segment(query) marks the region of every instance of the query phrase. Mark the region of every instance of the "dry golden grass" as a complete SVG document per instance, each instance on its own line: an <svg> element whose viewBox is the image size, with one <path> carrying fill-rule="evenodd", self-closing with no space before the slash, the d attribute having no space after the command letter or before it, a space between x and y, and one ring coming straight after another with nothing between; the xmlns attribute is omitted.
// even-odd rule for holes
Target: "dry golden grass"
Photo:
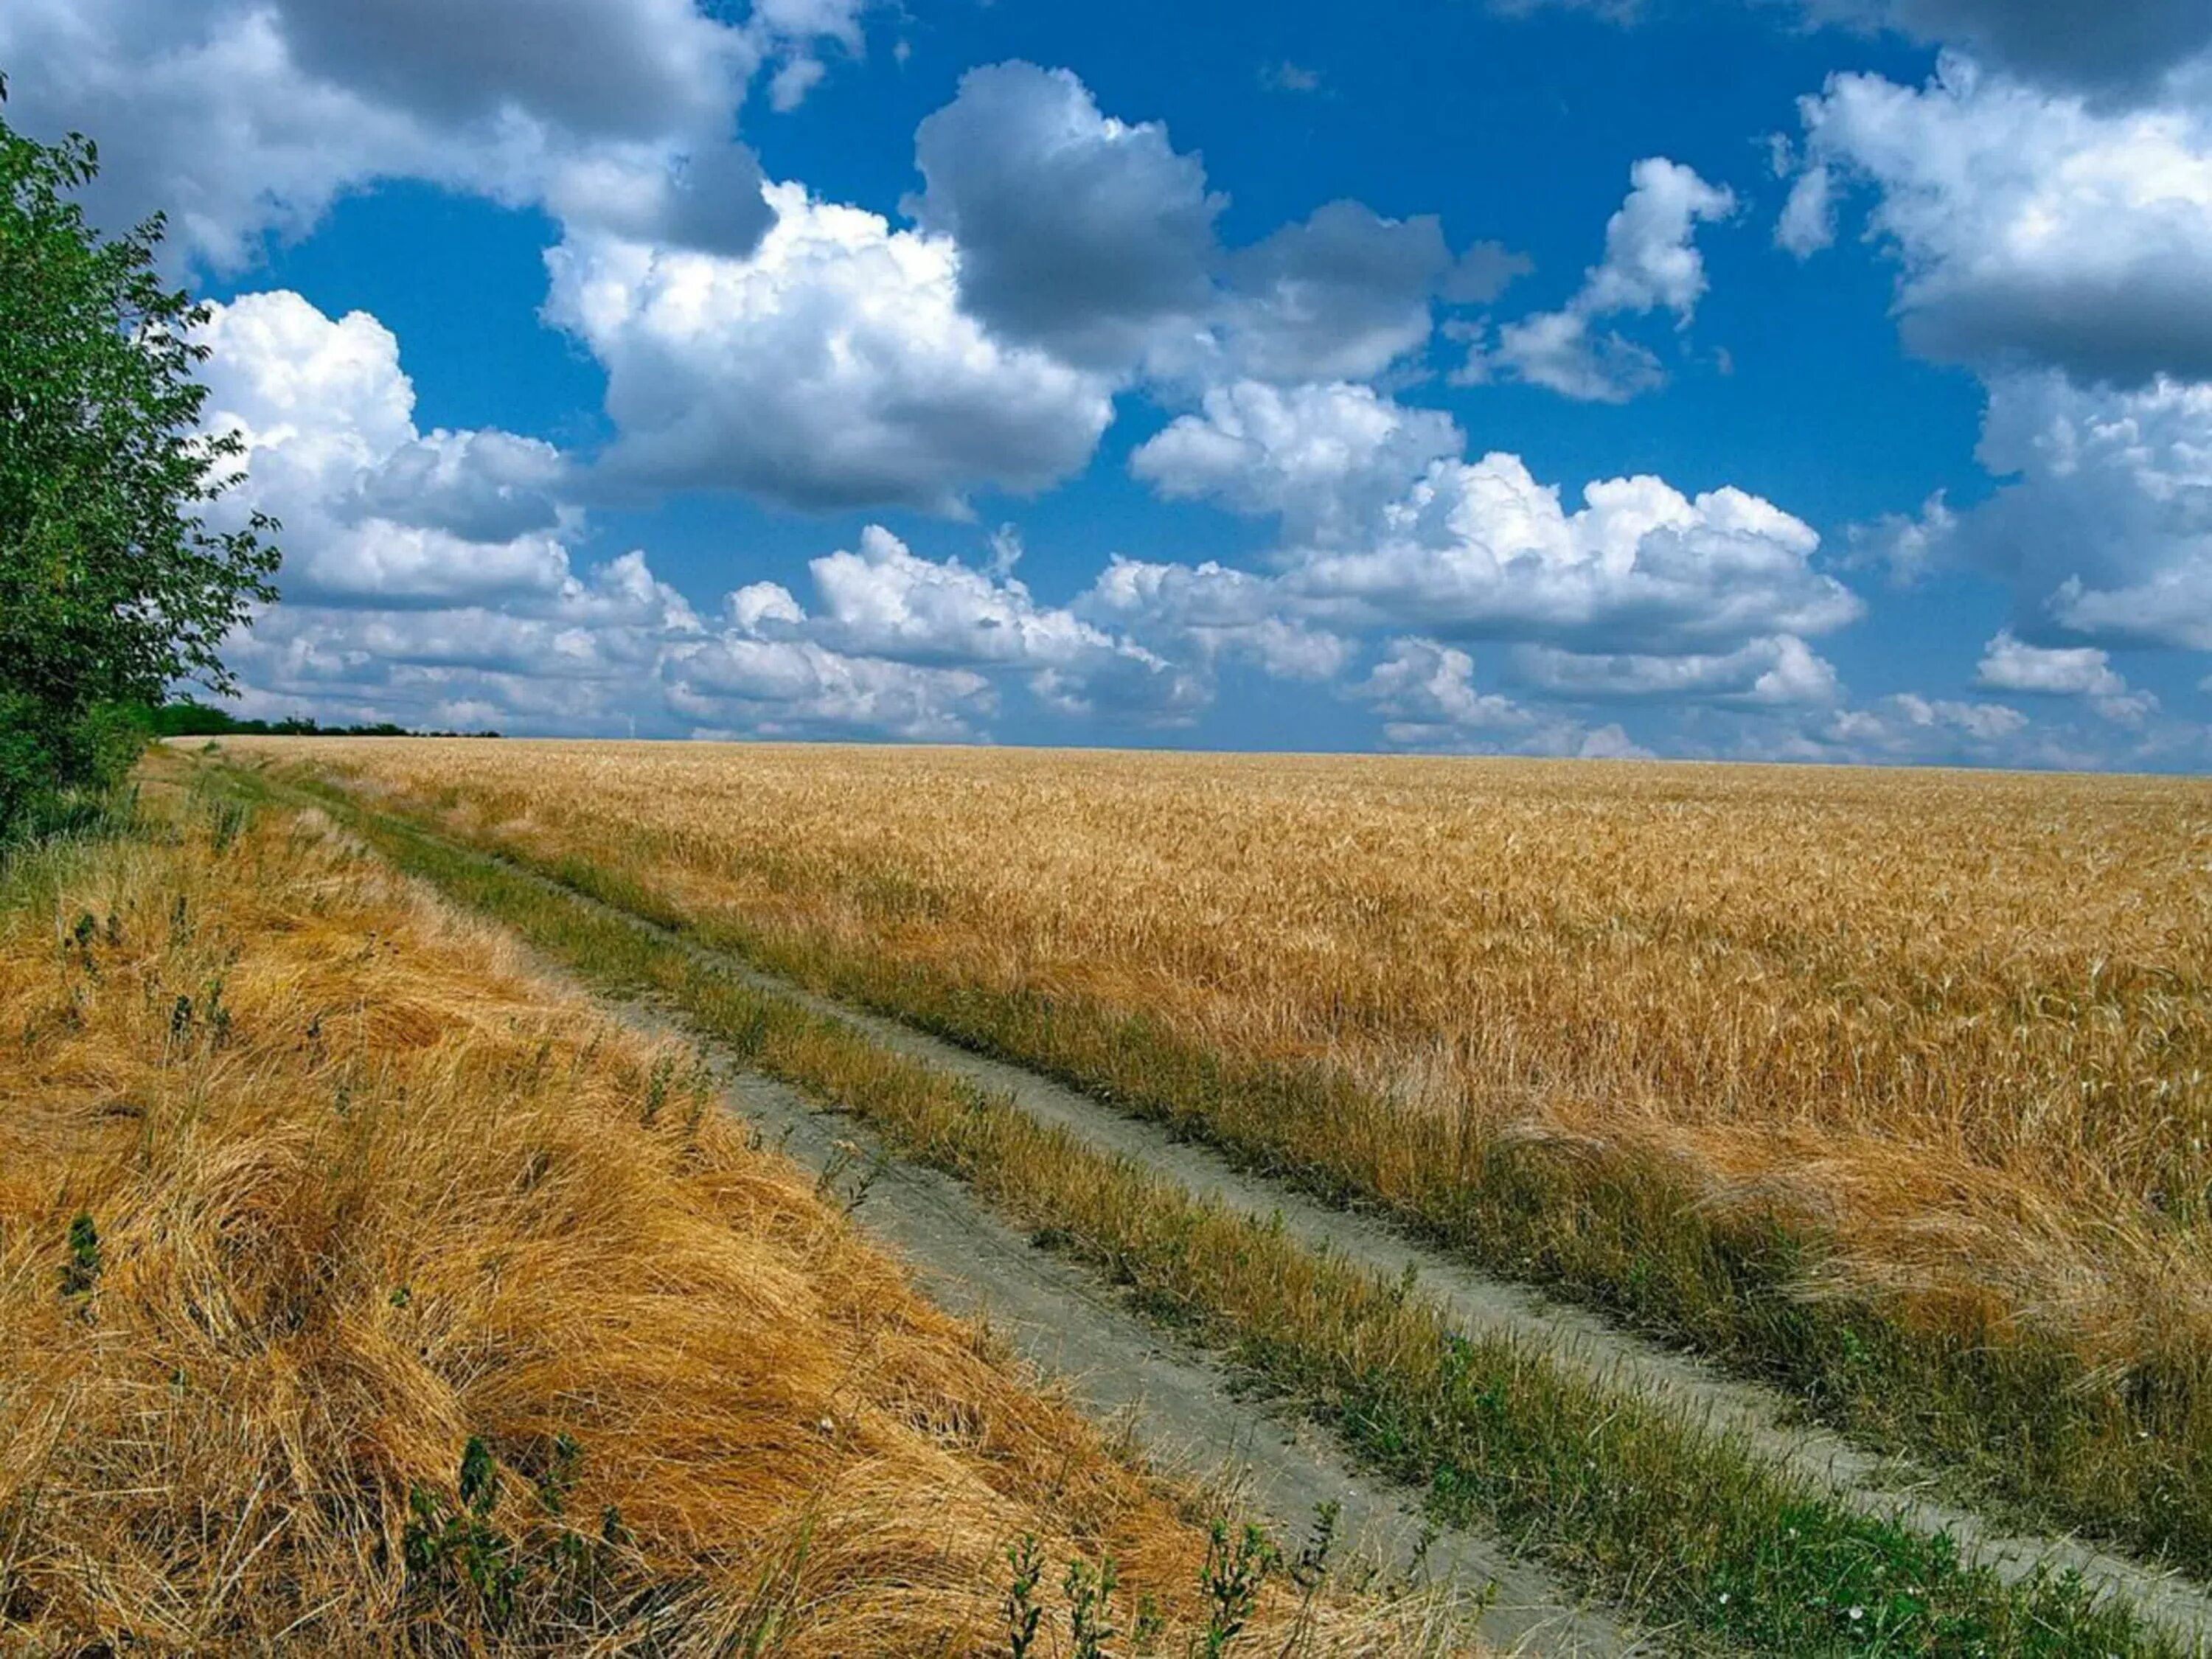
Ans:
<svg viewBox="0 0 2212 1659"><path fill-rule="evenodd" d="M1027 1533L1043 1540L1048 1629L1062 1622L1061 1569L1110 1554L1121 1566L1123 1625L1141 1593L1169 1613L1162 1651L1182 1651L1206 1542L1184 1495L1132 1472L1066 1404L1011 1372L981 1334L932 1310L841 1215L687 1080L683 1055L623 1030L532 969L502 934L459 918L312 820L272 812L246 824L173 805L178 832L40 853L9 874L0 927L0 1651L348 1651L962 1652L1002 1644L1006 1545ZM458 1510L457 1474L471 1436L496 1455L495 1498L481 1532L408 1564L411 1493ZM1322 1607L1314 1651L1397 1650L1414 1613ZM1278 1646L1299 1611L1279 1599L1265 1625ZM80 1214L98 1229L90 1258L69 1243Z"/></svg>
<svg viewBox="0 0 2212 1659"><path fill-rule="evenodd" d="M2192 781L1674 766L754 746L293 741L228 747L342 771L474 836L617 872L683 913L739 926L793 963L872 961L943 984L1146 1017L1173 1040L1238 1060L1319 1067L1410 1121L1449 1122L1468 1145L1533 1141L1650 1155L1722 1205L1750 1194L1832 1230L1848 1277L1889 1293L2060 1331L2100 1364L2155 1352L2212 1353L2212 1261L2203 1222L2212 1168L2212 786ZM1434 1173L1394 1168L1387 1146L1361 1154L1383 1197Z"/></svg>

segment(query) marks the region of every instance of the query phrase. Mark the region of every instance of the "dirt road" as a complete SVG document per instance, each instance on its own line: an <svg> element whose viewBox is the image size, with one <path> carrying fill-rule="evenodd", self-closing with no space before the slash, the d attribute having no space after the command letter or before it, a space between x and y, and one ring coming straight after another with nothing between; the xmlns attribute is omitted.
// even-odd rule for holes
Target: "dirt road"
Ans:
<svg viewBox="0 0 2212 1659"><path fill-rule="evenodd" d="M2011 1534L1930 1491L1930 1482L1906 1463L1875 1455L1829 1431L1798 1421L1792 1401L1780 1393L1724 1376L1694 1358L1491 1275L1376 1217L1333 1208L1269 1177L1241 1170L1219 1153L1025 1069L974 1053L897 1022L813 994L734 957L684 940L684 946L743 981L846 1023L885 1048L947 1071L1006 1097L1031 1115L1234 1209L1264 1218L1278 1216L1291 1236L1395 1278L1411 1265L1421 1291L1444 1307L1467 1334L1506 1334L1640 1394L1668 1401L1819 1482L1865 1513L1899 1516L1917 1529L1950 1532L1966 1554L2016 1581L2041 1567L2073 1571L2133 1602L2153 1619L2190 1637L2212 1639L2212 1595L2203 1587L2070 1537ZM629 916L633 924L669 936L650 922Z"/></svg>
<svg viewBox="0 0 2212 1659"><path fill-rule="evenodd" d="M1201 1351L1176 1343L1128 1310L1117 1292L1087 1268L1030 1243L953 1177L893 1158L864 1124L812 1103L783 1085L735 1066L720 1055L727 1105L757 1127L765 1143L846 1193L864 1189L854 1219L906 1260L931 1297L955 1313L981 1316L1030 1364L1066 1383L1088 1413L1124 1425L1154 1465L1229 1486L1292 1543L1304 1535L1319 1504L1336 1503L1349 1559L1377 1565L1384 1580L1448 1585L1494 1597L1474 1621L1484 1639L1510 1652L1606 1656L1653 1651L1602 1609L1580 1605L1540 1569L1472 1532L1425 1528L1411 1494L1355 1468L1321 1435L1239 1397L1226 1373ZM625 1007L616 1017L694 1043L713 1060L718 1051L674 1016Z"/></svg>

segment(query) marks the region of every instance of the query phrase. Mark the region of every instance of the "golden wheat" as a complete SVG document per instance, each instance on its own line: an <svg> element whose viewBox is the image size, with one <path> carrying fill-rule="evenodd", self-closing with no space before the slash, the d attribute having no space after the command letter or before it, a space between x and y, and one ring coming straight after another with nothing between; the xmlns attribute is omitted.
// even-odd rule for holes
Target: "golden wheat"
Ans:
<svg viewBox="0 0 2212 1659"><path fill-rule="evenodd" d="M2212 1172L2212 787L2197 781L1677 766L763 746L313 741L233 748L331 768L477 836L618 872L684 914L732 921L799 957L872 958L947 982L1141 1014L1178 1039L1233 1058L1322 1066L1405 1116L1462 1122L1480 1136L1597 1145L1657 1157L1721 1200L1747 1192L1817 1218L1842 1242L1844 1272L1890 1292L1958 1297L2067 1330L2102 1357L2212 1346L2212 1266L2200 1221Z"/></svg>
<svg viewBox="0 0 2212 1659"><path fill-rule="evenodd" d="M252 823L175 810L185 830L40 854L11 873L0 942L0 1650L298 1650L959 1652L1002 1641L1007 1545L1029 1534L1043 1541L1048 1618L1065 1620L1061 1567L1111 1555L1121 1566L1123 1624L1139 1593L1158 1601L1175 1651L1196 1611L1204 1538L1184 1494L1132 1471L1064 1402L1011 1372L980 1331L939 1315L787 1164L750 1146L676 1050L628 1033L532 969L502 934L460 918L312 821L272 813ZM1315 1650L1394 1650L1419 1613L1323 1607ZM472 1531L463 1449L475 1437L497 1458ZM1278 1646L1300 1612L1279 1597L1264 1620Z"/></svg>

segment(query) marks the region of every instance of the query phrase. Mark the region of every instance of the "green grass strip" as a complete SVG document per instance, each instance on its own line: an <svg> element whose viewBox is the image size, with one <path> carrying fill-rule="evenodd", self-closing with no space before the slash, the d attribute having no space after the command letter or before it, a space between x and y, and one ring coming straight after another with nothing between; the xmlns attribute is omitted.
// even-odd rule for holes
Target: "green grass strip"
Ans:
<svg viewBox="0 0 2212 1659"><path fill-rule="evenodd" d="M1442 1519L1480 1522L1693 1650L1799 1654L2174 1655L2194 1651L2069 1573L2038 1574L2014 1584L1961 1560L1954 1540L1850 1510L1725 1436L1559 1366L1519 1343L1462 1337L1411 1286L1358 1269L1085 1145L959 1079L880 1048L840 1022L750 987L684 945L500 860L324 787L298 788L227 770L226 786L252 798L319 804L395 865L495 919L602 989L654 994L753 1066L868 1122L903 1155L958 1176L1004 1214L1129 1286L1139 1307L1223 1352L1246 1376L1328 1421L1364 1460L1425 1491Z"/></svg>

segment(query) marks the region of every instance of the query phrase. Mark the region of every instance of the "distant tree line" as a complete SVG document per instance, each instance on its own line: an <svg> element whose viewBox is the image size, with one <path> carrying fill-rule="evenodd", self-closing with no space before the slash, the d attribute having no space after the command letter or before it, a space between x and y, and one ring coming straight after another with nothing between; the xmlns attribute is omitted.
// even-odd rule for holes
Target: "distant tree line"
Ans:
<svg viewBox="0 0 2212 1659"><path fill-rule="evenodd" d="M275 720L241 718L186 697L154 710L149 718L149 728L154 736L162 738L240 735L380 737L500 737L496 730L468 732L439 730L417 730L387 722L358 725L325 725L305 717L289 717Z"/></svg>

